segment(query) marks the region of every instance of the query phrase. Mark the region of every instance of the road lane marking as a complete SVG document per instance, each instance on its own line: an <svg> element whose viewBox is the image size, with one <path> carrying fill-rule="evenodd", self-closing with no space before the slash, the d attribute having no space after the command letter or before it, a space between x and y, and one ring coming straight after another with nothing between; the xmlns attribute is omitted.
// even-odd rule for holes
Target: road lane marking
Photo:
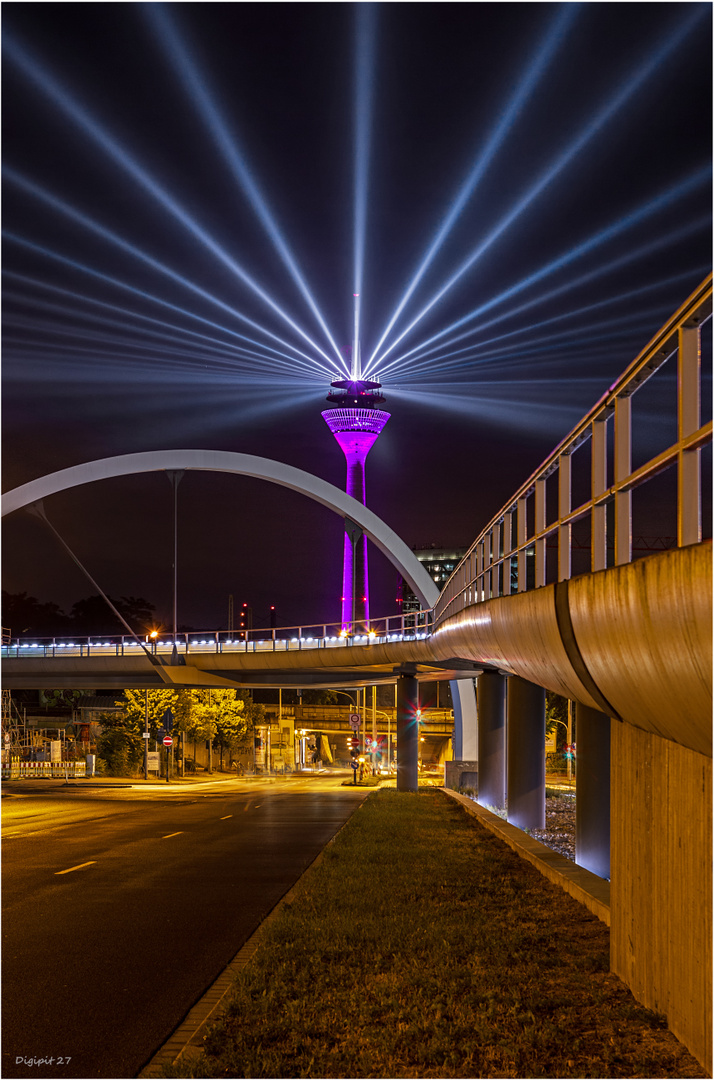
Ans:
<svg viewBox="0 0 714 1080"><path fill-rule="evenodd" d="M226 820L233 817L232 813L231 815L227 815L223 817L220 818L220 820Z"/></svg>
<svg viewBox="0 0 714 1080"><path fill-rule="evenodd" d="M95 864L97 860L93 860L88 862L83 863L59 872L55 872L55 876L57 876L69 873L87 866Z"/></svg>
<svg viewBox="0 0 714 1080"><path fill-rule="evenodd" d="M167 834L161 838L170 838L178 835L182 835L184 831L178 831L180 832L176 832L169 834Z"/></svg>

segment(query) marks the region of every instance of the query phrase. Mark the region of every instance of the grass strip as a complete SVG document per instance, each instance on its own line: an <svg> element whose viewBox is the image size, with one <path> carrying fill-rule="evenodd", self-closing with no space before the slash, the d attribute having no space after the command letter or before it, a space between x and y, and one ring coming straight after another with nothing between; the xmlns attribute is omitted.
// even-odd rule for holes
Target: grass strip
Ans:
<svg viewBox="0 0 714 1080"><path fill-rule="evenodd" d="M200 1055L162 1070L163 1077L335 1077L703 1077L707 1075L667 1029L663 1019L637 1003L627 988L608 970L609 931L596 917L552 884L452 801L427 788L411 795L383 789L371 795L300 883L293 902L283 905L254 961L237 977L234 996L223 1018L210 1030Z"/></svg>

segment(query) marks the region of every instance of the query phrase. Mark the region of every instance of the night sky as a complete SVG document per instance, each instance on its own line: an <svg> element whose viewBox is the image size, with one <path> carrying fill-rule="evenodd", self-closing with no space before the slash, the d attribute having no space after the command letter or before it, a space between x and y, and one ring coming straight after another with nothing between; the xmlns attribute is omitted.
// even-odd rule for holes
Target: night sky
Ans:
<svg viewBox="0 0 714 1080"><path fill-rule="evenodd" d="M345 460L320 415L330 382L350 360L353 291L362 294L361 354L383 385L391 418L367 462L368 504L411 545L467 545L706 275L710 258L711 6L697 3L94 4L3 3L4 101L4 382L3 489L84 461L150 449L211 448L280 459L343 487ZM228 594L253 605L255 625L266 625L272 603L281 625L339 619L342 522L301 496L249 479L191 473L179 487L179 622L199 629L226 627ZM172 494L165 476L155 474L91 485L47 499L48 516L107 593L147 597L168 624L171 610ZM93 590L40 522L20 512L5 523L3 588L69 606ZM395 611L396 570L372 550L372 615ZM654 398L643 411L641 439L652 441L663 423ZM381 339L411 284L414 288L382 343Z"/></svg>

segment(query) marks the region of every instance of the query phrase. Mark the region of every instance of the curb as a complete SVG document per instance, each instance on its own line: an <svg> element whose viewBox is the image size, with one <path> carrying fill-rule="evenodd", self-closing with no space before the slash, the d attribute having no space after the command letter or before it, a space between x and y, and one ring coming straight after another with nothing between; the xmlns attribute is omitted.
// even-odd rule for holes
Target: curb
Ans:
<svg viewBox="0 0 714 1080"><path fill-rule="evenodd" d="M191 1009L175 1030L137 1075L140 1079L157 1077L156 1070L165 1065L174 1065L187 1050L199 1050L208 1024L218 1019L224 1010L236 975L251 961L261 945L269 924L276 919L283 906L291 902L305 875L323 859L325 852L334 842L364 802L361 802L327 844L305 868L295 883L275 905L240 949L233 959Z"/></svg>
<svg viewBox="0 0 714 1080"><path fill-rule="evenodd" d="M521 829L506 822L468 797L446 788L440 788L442 792L462 805L464 810L506 843L520 856L532 864L539 872L582 904L609 927L610 923L610 882L596 875L526 834Z"/></svg>

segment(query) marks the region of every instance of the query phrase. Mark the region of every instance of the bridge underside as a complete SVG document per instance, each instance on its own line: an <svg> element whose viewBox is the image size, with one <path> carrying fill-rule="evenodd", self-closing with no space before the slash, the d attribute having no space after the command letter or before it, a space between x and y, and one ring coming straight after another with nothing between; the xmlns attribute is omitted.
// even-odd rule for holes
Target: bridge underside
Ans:
<svg viewBox="0 0 714 1080"><path fill-rule="evenodd" d="M160 662L152 663L145 653L80 657L39 657L7 658L3 664L3 687L10 690L67 688L87 690L105 689L214 688L332 688L392 683L401 670L407 668L420 681L449 681L475 678L484 668L467 658L433 659L426 640L331 649L327 648L303 649L290 653L211 653L180 655L181 663L172 665L168 654L157 658Z"/></svg>

